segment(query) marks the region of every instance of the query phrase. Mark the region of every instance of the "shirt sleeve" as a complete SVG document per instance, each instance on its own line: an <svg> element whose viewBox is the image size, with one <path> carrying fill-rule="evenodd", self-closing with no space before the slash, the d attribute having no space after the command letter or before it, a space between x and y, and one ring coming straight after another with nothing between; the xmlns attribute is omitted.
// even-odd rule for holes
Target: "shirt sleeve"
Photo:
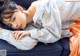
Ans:
<svg viewBox="0 0 80 56"><path fill-rule="evenodd" d="M61 38L61 20L59 10L56 4L52 2L54 2L55 1L51 0L52 1L48 3L47 1L46 4L41 4L38 6L34 17L33 20L39 22L37 23L41 22L42 24L42 28L40 29L36 29L38 28L30 30L30 33L31 37L36 39L41 42L46 43L53 43L57 41ZM45 2L40 2L43 3ZM48 0L48 1L49 1L50 0ZM35 22L34 21L34 23L35 23ZM39 25L40 25L40 24L39 23Z"/></svg>
<svg viewBox="0 0 80 56"><path fill-rule="evenodd" d="M10 44L21 50L30 50L36 46L37 44L37 40L30 38L30 36L26 35L28 36L24 36L21 40L16 41L13 36L12 33L12 31L4 29L0 31L0 39L4 40Z"/></svg>

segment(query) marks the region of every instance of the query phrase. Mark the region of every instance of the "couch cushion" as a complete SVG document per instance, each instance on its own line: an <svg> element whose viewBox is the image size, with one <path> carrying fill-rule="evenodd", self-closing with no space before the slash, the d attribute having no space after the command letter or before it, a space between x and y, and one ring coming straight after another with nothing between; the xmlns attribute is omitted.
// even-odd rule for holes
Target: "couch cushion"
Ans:
<svg viewBox="0 0 80 56"><path fill-rule="evenodd" d="M70 52L70 48L69 39L68 37L60 40L59 41L60 45L63 47L62 56L69 56Z"/></svg>
<svg viewBox="0 0 80 56"><path fill-rule="evenodd" d="M6 42L2 40L0 40L0 51L2 49L6 49L8 54L8 56L18 56L16 55L23 56L52 56L52 55L56 56L60 56L62 52L62 48L58 42L51 44L47 44L47 45L42 43L38 43L38 45L33 49L28 51L24 51L16 49L14 46L10 45Z"/></svg>

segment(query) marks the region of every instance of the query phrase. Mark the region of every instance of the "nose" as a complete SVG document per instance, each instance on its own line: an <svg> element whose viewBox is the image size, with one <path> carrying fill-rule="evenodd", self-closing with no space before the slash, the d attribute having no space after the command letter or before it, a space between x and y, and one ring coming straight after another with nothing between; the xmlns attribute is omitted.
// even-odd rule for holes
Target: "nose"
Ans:
<svg viewBox="0 0 80 56"><path fill-rule="evenodd" d="M12 28L17 29L18 28L18 24L16 23L12 23Z"/></svg>

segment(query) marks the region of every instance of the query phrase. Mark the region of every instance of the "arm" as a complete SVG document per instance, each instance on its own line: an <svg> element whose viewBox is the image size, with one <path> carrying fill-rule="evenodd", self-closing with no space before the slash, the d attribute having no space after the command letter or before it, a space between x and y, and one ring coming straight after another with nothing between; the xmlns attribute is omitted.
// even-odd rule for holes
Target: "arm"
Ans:
<svg viewBox="0 0 80 56"><path fill-rule="evenodd" d="M45 18L45 20L41 20L42 22L41 23L45 26L42 26L44 28L38 29L36 28L36 29L32 29L32 30L30 30L30 34L32 38L37 39L39 41L44 43L52 43L58 41L61 38L61 18L60 17L59 9L57 8L57 5L54 2L53 0L51 0L52 2L51 1L52 5L51 4L49 4L50 5L50 7L46 5L45 7L45 9L40 7L41 6L43 7L45 4L40 4L41 2L39 3L37 2L32 3L31 5L27 11L29 14L32 14L32 15L35 13L34 18L33 20L35 21L36 19L34 19L38 17L38 19L42 16L40 14L43 13L43 9L44 11L47 11L47 13L44 12L45 15L43 16L44 18L41 19L44 19ZM39 6L37 5L40 4ZM42 9L41 11L40 9ZM37 12L35 13L35 11ZM51 13L50 15L49 13ZM46 16L46 17L44 17L44 16ZM45 23L46 25L44 25ZM46 0L49 1L49 0ZM42 2L45 3L45 2ZM51 9L50 9L51 6ZM46 15L46 14L48 14ZM45 21L43 22L43 21ZM44 0L43 0L44 1ZM49 12L49 13L48 12ZM48 16L49 16L49 17ZM34 22L35 23L35 22ZM47 23L46 23L47 22Z"/></svg>
<svg viewBox="0 0 80 56"><path fill-rule="evenodd" d="M38 9L36 10L37 11L33 19L34 19L34 21L36 21L37 18L37 22L34 22L35 24L37 23L39 28L41 29L36 28L36 29L32 29L32 30L30 30L30 34L32 38L37 39L39 41L44 43L53 43L57 41L61 38L61 27L62 25L61 25L61 18L60 18L60 13L59 13L59 10L57 6L55 3L53 3L53 0L51 0L52 2L50 3L48 7L46 4L40 4L39 6L37 6ZM39 25L43 26L40 28ZM52 3L53 5L50 4ZM41 7L39 7L41 5ZM38 23L37 22L38 22ZM41 23L41 24L40 24Z"/></svg>
<svg viewBox="0 0 80 56"><path fill-rule="evenodd" d="M30 36L26 35L28 36L24 36L24 38L18 41L15 40L12 34L13 31L8 30L4 29L0 31L0 39L7 41L8 43L14 46L19 49L24 50L29 50L33 48L37 45L37 40L30 38Z"/></svg>

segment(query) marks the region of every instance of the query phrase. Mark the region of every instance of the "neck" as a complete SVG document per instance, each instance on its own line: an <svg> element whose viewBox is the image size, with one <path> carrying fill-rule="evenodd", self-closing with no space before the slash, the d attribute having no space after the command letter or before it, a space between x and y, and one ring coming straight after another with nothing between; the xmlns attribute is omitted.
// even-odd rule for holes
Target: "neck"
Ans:
<svg viewBox="0 0 80 56"><path fill-rule="evenodd" d="M33 16L29 15L27 17L27 22L28 24L33 22Z"/></svg>
<svg viewBox="0 0 80 56"><path fill-rule="evenodd" d="M25 13L26 15L26 20L27 18L26 22L28 22L26 24L32 23L33 21L33 16L31 15L27 12Z"/></svg>
<svg viewBox="0 0 80 56"><path fill-rule="evenodd" d="M35 10L29 10L25 11L25 12L27 20L27 24L34 22L33 21L33 17L35 13Z"/></svg>

